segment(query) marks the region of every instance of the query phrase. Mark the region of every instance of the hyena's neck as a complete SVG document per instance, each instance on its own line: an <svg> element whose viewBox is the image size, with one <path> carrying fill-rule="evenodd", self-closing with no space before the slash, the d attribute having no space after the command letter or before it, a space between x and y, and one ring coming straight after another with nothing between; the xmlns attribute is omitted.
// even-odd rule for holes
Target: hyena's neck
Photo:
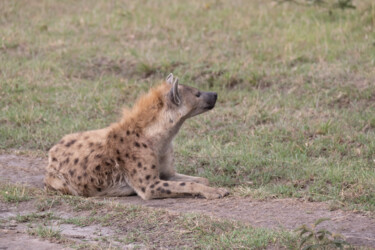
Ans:
<svg viewBox="0 0 375 250"><path fill-rule="evenodd" d="M158 149L158 155L164 155L168 149L172 141L178 132L181 127L184 121L180 121L176 123L170 123L169 121L165 122L164 118L163 120L155 123L145 129L144 132L145 136L150 139L153 143L154 145L158 145L157 151Z"/></svg>

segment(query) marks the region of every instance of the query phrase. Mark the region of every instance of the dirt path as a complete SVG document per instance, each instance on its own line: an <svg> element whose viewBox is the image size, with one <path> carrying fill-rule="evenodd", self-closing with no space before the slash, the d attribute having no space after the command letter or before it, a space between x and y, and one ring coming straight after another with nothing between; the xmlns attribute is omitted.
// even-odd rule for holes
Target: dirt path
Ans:
<svg viewBox="0 0 375 250"><path fill-rule="evenodd" d="M334 232L344 235L351 244L375 247L375 220L361 214L339 210L330 211L326 203L316 202L303 202L292 199L280 199L268 201L256 201L249 198L230 197L218 200L209 200L189 198L179 199L171 199L144 201L136 196L121 198L114 198L113 200L126 204L131 204L157 208L163 208L173 212L182 212L180 213L192 212L206 214L212 216L232 219L247 222L256 227L275 228L283 228L292 230L303 224L310 224L318 219L323 217L332 219L322 223L322 227ZM16 183L23 183L31 186L42 187L43 174L46 163L45 159L27 157L11 155L0 155L0 179Z"/></svg>

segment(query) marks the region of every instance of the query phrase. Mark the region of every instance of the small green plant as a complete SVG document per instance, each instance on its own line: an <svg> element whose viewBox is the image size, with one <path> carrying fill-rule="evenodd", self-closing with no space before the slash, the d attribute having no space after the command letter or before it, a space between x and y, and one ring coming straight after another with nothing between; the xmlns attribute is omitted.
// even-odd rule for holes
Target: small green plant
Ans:
<svg viewBox="0 0 375 250"><path fill-rule="evenodd" d="M40 225L38 227L31 229L28 230L28 234L33 236L37 236L44 239L55 240L59 240L62 238L61 234L61 230L57 230L52 227L48 227Z"/></svg>
<svg viewBox="0 0 375 250"><path fill-rule="evenodd" d="M5 185L0 187L0 197L3 201L11 203L19 203L17 202L27 201L31 199L31 197L28 190L23 186L22 186Z"/></svg>
<svg viewBox="0 0 375 250"><path fill-rule="evenodd" d="M333 248L343 249L347 246L351 248L350 244L345 241L342 235L331 232L325 229L317 229L317 226L321 223L331 219L325 218L318 219L311 227L304 225L295 230L299 232L300 240L299 248L304 250Z"/></svg>

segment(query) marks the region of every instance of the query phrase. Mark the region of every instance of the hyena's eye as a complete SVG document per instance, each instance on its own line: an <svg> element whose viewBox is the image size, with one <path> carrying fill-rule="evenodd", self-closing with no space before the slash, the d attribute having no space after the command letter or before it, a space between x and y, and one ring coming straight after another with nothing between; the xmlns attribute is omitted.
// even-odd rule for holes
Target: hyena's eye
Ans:
<svg viewBox="0 0 375 250"><path fill-rule="evenodd" d="M195 94L196 97L200 97L201 93L199 92Z"/></svg>

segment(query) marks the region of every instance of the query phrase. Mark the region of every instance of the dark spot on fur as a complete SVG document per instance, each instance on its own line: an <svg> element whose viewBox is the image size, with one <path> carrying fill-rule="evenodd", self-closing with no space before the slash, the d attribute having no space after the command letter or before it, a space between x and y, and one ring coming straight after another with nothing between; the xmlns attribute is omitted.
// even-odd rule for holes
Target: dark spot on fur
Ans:
<svg viewBox="0 0 375 250"><path fill-rule="evenodd" d="M97 165L95 169L97 170L95 171L100 171L101 167L100 165Z"/></svg>
<svg viewBox="0 0 375 250"><path fill-rule="evenodd" d="M84 184L84 188L87 189L88 187L88 185L86 184Z"/></svg>
<svg viewBox="0 0 375 250"><path fill-rule="evenodd" d="M139 177L139 182L142 183L142 179L140 178Z"/></svg>
<svg viewBox="0 0 375 250"><path fill-rule="evenodd" d="M96 150L92 149L91 148L90 153L92 153Z"/></svg>
<svg viewBox="0 0 375 250"><path fill-rule="evenodd" d="M134 161L137 159L133 154L132 159Z"/></svg>
<svg viewBox="0 0 375 250"><path fill-rule="evenodd" d="M97 188L97 191L100 192L101 192L101 188Z"/></svg>
<svg viewBox="0 0 375 250"><path fill-rule="evenodd" d="M107 175L110 175L110 172L108 171L104 173Z"/></svg>
<svg viewBox="0 0 375 250"><path fill-rule="evenodd" d="M154 176L153 179L156 179L157 177L158 176Z"/></svg>
<svg viewBox="0 0 375 250"><path fill-rule="evenodd" d="M146 180L149 180L151 177L151 175L147 175L146 178Z"/></svg>
<svg viewBox="0 0 375 250"><path fill-rule="evenodd" d="M92 178L89 180L92 182L94 182L94 179Z"/></svg>
<svg viewBox="0 0 375 250"><path fill-rule="evenodd" d="M80 161L79 160L77 157L74 161L74 164L76 164Z"/></svg>
<svg viewBox="0 0 375 250"><path fill-rule="evenodd" d="M181 185L179 186L185 186L185 183L183 182L179 184Z"/></svg>
<svg viewBox="0 0 375 250"><path fill-rule="evenodd" d="M137 142L136 142L133 144L137 147L140 147L140 144Z"/></svg>
<svg viewBox="0 0 375 250"><path fill-rule="evenodd" d="M68 156L65 161L67 165L69 163L70 159Z"/></svg>
<svg viewBox="0 0 375 250"><path fill-rule="evenodd" d="M120 154L120 152L117 148L116 153L119 154Z"/></svg>
<svg viewBox="0 0 375 250"><path fill-rule="evenodd" d="M170 185L167 183L163 183L163 187L164 185L166 187Z"/></svg>
<svg viewBox="0 0 375 250"><path fill-rule="evenodd" d="M72 145L76 142L76 140L72 140L65 145L66 147L70 147Z"/></svg>
<svg viewBox="0 0 375 250"><path fill-rule="evenodd" d="M69 171L70 176L74 177L73 176L75 172L75 170L69 170Z"/></svg>
<svg viewBox="0 0 375 250"><path fill-rule="evenodd" d="M92 142L90 142L89 145L91 147L95 144Z"/></svg>
<svg viewBox="0 0 375 250"><path fill-rule="evenodd" d="M142 143L142 146L145 148L147 148L147 145L144 143Z"/></svg>
<svg viewBox="0 0 375 250"><path fill-rule="evenodd" d="M64 142L66 141L62 140L61 139L60 144L64 144Z"/></svg>
<svg viewBox="0 0 375 250"><path fill-rule="evenodd" d="M157 181L156 180L155 185L157 185L161 182L159 181Z"/></svg>
<svg viewBox="0 0 375 250"><path fill-rule="evenodd" d="M161 188L160 192L161 190L161 193L165 193L167 191L165 189Z"/></svg>
<svg viewBox="0 0 375 250"><path fill-rule="evenodd" d="M143 187L141 188L142 192L145 192L145 188Z"/></svg>
<svg viewBox="0 0 375 250"><path fill-rule="evenodd" d="M161 189L161 187L159 187L155 190L160 191Z"/></svg>
<svg viewBox="0 0 375 250"><path fill-rule="evenodd" d="M63 183L63 186L66 187L68 185L65 183Z"/></svg>
<svg viewBox="0 0 375 250"><path fill-rule="evenodd" d="M82 180L80 179L83 177L79 176L77 178L78 180Z"/></svg>
<svg viewBox="0 0 375 250"><path fill-rule="evenodd" d="M89 137L90 136L85 136L84 138L86 141Z"/></svg>
<svg viewBox="0 0 375 250"><path fill-rule="evenodd" d="M154 190L151 190L151 193L154 194Z"/></svg>
<svg viewBox="0 0 375 250"><path fill-rule="evenodd" d="M83 169L86 170L87 169L87 165L86 164L82 164Z"/></svg>
<svg viewBox="0 0 375 250"><path fill-rule="evenodd" d="M132 172L134 173L132 174L134 174L138 173L137 172L136 168L135 170L134 168Z"/></svg>
<svg viewBox="0 0 375 250"><path fill-rule="evenodd" d="M130 133L128 129L126 133L128 135L130 135Z"/></svg>
<svg viewBox="0 0 375 250"><path fill-rule="evenodd" d="M116 139L117 137L116 133L115 135L114 133L113 138Z"/></svg>
<svg viewBox="0 0 375 250"><path fill-rule="evenodd" d="M88 157L87 155L84 159L84 162L87 163L88 161Z"/></svg>
<svg viewBox="0 0 375 250"><path fill-rule="evenodd" d="M54 157L53 156L52 161L56 161L58 160Z"/></svg>
<svg viewBox="0 0 375 250"><path fill-rule="evenodd" d="M141 168L142 166L141 162L138 162L138 168Z"/></svg>
<svg viewBox="0 0 375 250"><path fill-rule="evenodd" d="M78 148L81 148L82 146L82 144L80 144L79 143Z"/></svg>
<svg viewBox="0 0 375 250"><path fill-rule="evenodd" d="M95 158L99 158L98 159L102 157L102 155L101 154L97 154L96 156L95 154Z"/></svg>
<svg viewBox="0 0 375 250"><path fill-rule="evenodd" d="M170 190L166 190L167 195L168 194L171 194L171 191Z"/></svg>
<svg viewBox="0 0 375 250"><path fill-rule="evenodd" d="M139 133L136 133L136 136L139 137Z"/></svg>
<svg viewBox="0 0 375 250"><path fill-rule="evenodd" d="M127 152L125 155L126 158L129 158L129 154Z"/></svg>
<svg viewBox="0 0 375 250"><path fill-rule="evenodd" d="M152 165L152 169L155 169L157 167L154 165Z"/></svg>
<svg viewBox="0 0 375 250"><path fill-rule="evenodd" d="M142 169L147 170L147 167L145 167Z"/></svg>
<svg viewBox="0 0 375 250"><path fill-rule="evenodd" d="M117 157L117 161L119 162L123 162L122 158L121 157Z"/></svg>
<svg viewBox="0 0 375 250"><path fill-rule="evenodd" d="M84 172L83 176L86 177L87 177L88 174L86 173L88 172Z"/></svg>
<svg viewBox="0 0 375 250"><path fill-rule="evenodd" d="M120 141L122 144L124 140L121 136Z"/></svg>
<svg viewBox="0 0 375 250"><path fill-rule="evenodd" d="M156 186L153 184L149 187L152 189Z"/></svg>

